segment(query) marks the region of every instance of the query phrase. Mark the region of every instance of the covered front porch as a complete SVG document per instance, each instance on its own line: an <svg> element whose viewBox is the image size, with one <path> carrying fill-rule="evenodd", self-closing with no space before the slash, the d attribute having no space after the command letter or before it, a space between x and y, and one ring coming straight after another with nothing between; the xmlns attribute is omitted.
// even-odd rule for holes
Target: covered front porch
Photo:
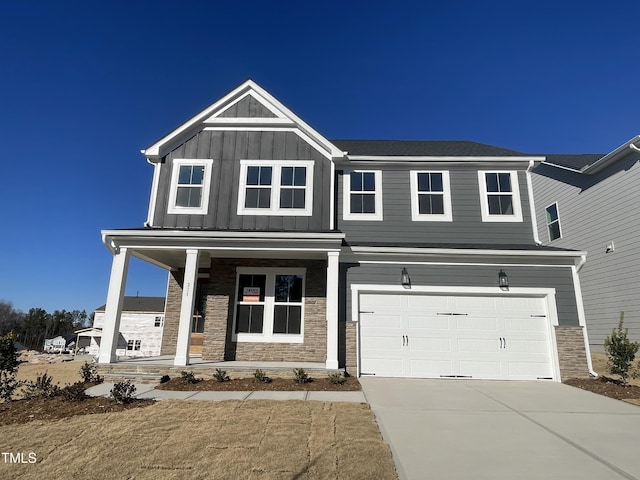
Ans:
<svg viewBox="0 0 640 480"><path fill-rule="evenodd" d="M290 371L294 368L321 368L325 371L336 371L338 367L338 290L339 258L343 233L325 233L161 231L143 229L103 231L103 241L114 255L105 312L102 340L98 362L102 371L109 364L109 370L138 367L146 369L188 366L205 370L240 368L250 369L281 368ZM117 340L129 262L131 255L169 271L163 340L162 356L122 360L116 354ZM192 348L194 314L204 317L202 356L195 356ZM296 281L303 286L302 298L287 297L283 301L282 285L292 278L297 279L288 287L294 290ZM247 276L257 277L257 288L243 286ZM251 300L256 305L247 321L244 305Z"/></svg>

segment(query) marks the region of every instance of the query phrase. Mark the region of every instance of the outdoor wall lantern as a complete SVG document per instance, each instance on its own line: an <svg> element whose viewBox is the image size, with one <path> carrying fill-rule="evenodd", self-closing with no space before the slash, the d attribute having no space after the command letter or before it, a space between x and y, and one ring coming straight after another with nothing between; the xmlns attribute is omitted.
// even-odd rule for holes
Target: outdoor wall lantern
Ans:
<svg viewBox="0 0 640 480"><path fill-rule="evenodd" d="M502 269L499 271L498 278L498 284L501 290L506 291L510 290L509 289L509 283L507 274Z"/></svg>
<svg viewBox="0 0 640 480"><path fill-rule="evenodd" d="M402 287L406 289L410 289L411 287L411 282L410 277L406 268L403 268L401 274L401 283Z"/></svg>

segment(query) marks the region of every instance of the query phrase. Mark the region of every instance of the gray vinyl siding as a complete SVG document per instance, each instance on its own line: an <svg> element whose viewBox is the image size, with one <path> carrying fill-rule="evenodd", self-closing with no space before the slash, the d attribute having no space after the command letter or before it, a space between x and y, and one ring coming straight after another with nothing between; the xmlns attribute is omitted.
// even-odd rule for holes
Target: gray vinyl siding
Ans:
<svg viewBox="0 0 640 480"><path fill-rule="evenodd" d="M218 116L221 117L254 118L274 118L276 116L259 102L251 95L247 95L247 96L224 111Z"/></svg>
<svg viewBox="0 0 640 480"><path fill-rule="evenodd" d="M394 245L424 243L466 243L489 244L533 244L533 237L529 201L525 172L519 170L518 177L523 217L523 222L482 222L477 168L445 168L441 170L449 170L453 221L449 222L434 222L412 221L411 208L410 170L440 170L440 168L414 166L416 167L382 167L383 221L367 221L343 220L343 172L339 172L337 186L337 228L346 233L347 241L352 244L372 241ZM363 170L375 170L376 168L362 167ZM491 167L482 169L492 171Z"/></svg>
<svg viewBox="0 0 640 480"><path fill-rule="evenodd" d="M161 167L153 226L166 228L232 230L266 230L323 231L329 229L330 212L329 207L331 172L330 161L293 132L251 131L201 131L167 155ZM287 160L314 160L313 216L267 216L237 215L238 192L240 181L240 159ZM167 214L173 161L180 158L213 159L208 215Z"/></svg>
<svg viewBox="0 0 640 480"><path fill-rule="evenodd" d="M512 287L545 288L555 288L559 326L578 326L579 322L571 267L548 267L510 266L505 268L509 278L509 282ZM406 267L410 275L412 286L438 286L493 287L497 286L498 273L501 267L488 265L482 266L440 265L410 265ZM344 264L342 274L346 281L346 293L340 304L341 319L352 320L351 315L351 284L399 285L402 265L376 264Z"/></svg>
<svg viewBox="0 0 640 480"><path fill-rule="evenodd" d="M534 170L533 179L536 209L541 240L549 245L587 251L587 261L579 274L581 283L589 341L596 350L600 350L606 337L618 323L621 310L625 312L625 327L629 328L630 340L640 341L640 279L640 216L637 209L640 204L640 168L638 154L631 154L599 174L594 176L574 173L544 165ZM562 238L550 242L546 226L545 207L558 201ZM615 245L615 252L606 253L606 246L613 241Z"/></svg>

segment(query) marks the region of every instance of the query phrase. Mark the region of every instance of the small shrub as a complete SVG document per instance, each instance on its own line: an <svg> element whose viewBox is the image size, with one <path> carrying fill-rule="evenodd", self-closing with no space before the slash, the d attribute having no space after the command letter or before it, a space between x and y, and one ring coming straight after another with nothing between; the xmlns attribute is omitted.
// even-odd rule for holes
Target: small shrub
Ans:
<svg viewBox="0 0 640 480"><path fill-rule="evenodd" d="M81 381L70 385L67 385L60 390L61 396L67 401L80 401L85 400L88 396L85 391L85 383Z"/></svg>
<svg viewBox="0 0 640 480"><path fill-rule="evenodd" d="M302 368L295 368L297 369L293 369L294 377L294 381L298 384L304 384L310 381L309 377L306 371Z"/></svg>
<svg viewBox="0 0 640 480"><path fill-rule="evenodd" d="M182 371L181 374L181 379L183 383L188 384L194 384L198 382L198 379L197 379L192 371L186 372L188 371Z"/></svg>
<svg viewBox="0 0 640 480"><path fill-rule="evenodd" d="M334 373L329 373L328 376L332 384L337 385L341 385L345 383L346 382L346 378L339 372L332 372Z"/></svg>
<svg viewBox="0 0 640 480"><path fill-rule="evenodd" d="M230 377L226 374L226 371L220 369L216 369L216 373L213 374L213 377L219 382L223 382L230 381Z"/></svg>
<svg viewBox="0 0 640 480"><path fill-rule="evenodd" d="M25 382L26 387L23 393L23 398L27 399L36 398L50 398L55 396L59 393L60 389L56 383L54 386L52 377L45 373L38 375L35 382Z"/></svg>
<svg viewBox="0 0 640 480"><path fill-rule="evenodd" d="M95 364L91 364L86 362L80 367L80 374L83 382L88 383L102 383L103 379L97 372L97 367Z"/></svg>
<svg viewBox="0 0 640 480"><path fill-rule="evenodd" d="M618 327L613 329L611 336L607 336L604 341L604 349L608 358L608 366L611 374L619 375L623 384L626 385L629 377L632 365L635 359L635 356L640 347L639 342L632 342L627 338L628 329L623 328L624 312L621 312Z"/></svg>
<svg viewBox="0 0 640 480"><path fill-rule="evenodd" d="M5 402L11 401L14 393L23 383L16 379L18 364L19 364L15 342L17 338L14 334L10 333L0 337L0 399Z"/></svg>
<svg viewBox="0 0 640 480"><path fill-rule="evenodd" d="M259 383L257 382L269 383L271 382L271 378L267 376L266 375L261 369L257 369L254 373L254 382Z"/></svg>
<svg viewBox="0 0 640 480"><path fill-rule="evenodd" d="M170 379L169 375L163 375L160 379L160 384L166 383L170 381Z"/></svg>
<svg viewBox="0 0 640 480"><path fill-rule="evenodd" d="M119 382L115 383L113 387L110 391L110 396L118 403L124 404L129 403L133 400L136 391L136 387L128 379L127 381Z"/></svg>

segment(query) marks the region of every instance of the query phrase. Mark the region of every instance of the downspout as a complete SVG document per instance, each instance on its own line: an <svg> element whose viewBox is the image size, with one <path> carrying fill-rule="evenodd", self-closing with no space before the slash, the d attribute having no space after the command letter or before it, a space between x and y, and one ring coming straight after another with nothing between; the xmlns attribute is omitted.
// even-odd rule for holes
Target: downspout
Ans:
<svg viewBox="0 0 640 480"><path fill-rule="evenodd" d="M146 161L154 167L152 185L150 195L149 205L147 219L143 226L147 227L147 228L152 226L155 214L155 202L156 202L160 170L158 162L152 162L148 157ZM146 150L141 150L141 153L144 154Z"/></svg>
<svg viewBox="0 0 640 480"><path fill-rule="evenodd" d="M571 267L574 284L574 288L576 297L576 301L578 312L578 316L579 324L582 328L588 369L590 375L594 378L598 378L599 375L593 370L590 347L589 345L586 326L586 317L582 300L582 293L578 273L584 265L586 261L586 255L582 254L577 264Z"/></svg>
<svg viewBox="0 0 640 480"><path fill-rule="evenodd" d="M525 172L528 192L529 194L529 200L531 220L533 231L533 237L535 245L542 245L542 242L539 237L537 228L537 224L535 206L531 174L531 171L534 165L534 161L530 160L527 168Z"/></svg>

